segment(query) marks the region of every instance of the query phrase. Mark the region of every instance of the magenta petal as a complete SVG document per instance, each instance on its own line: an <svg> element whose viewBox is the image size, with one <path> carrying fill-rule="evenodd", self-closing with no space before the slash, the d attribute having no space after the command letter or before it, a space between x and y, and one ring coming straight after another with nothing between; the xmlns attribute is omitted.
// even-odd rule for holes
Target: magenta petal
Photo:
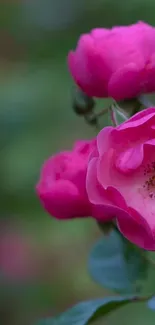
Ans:
<svg viewBox="0 0 155 325"><path fill-rule="evenodd" d="M154 52L150 59L148 64L146 66L145 74L145 78L143 88L144 88L144 92L148 93L150 92L154 92L155 90L155 77L154 79L155 73L155 55ZM153 41L152 43L154 43Z"/></svg>
<svg viewBox="0 0 155 325"><path fill-rule="evenodd" d="M138 145L138 146L130 148L127 150L119 154L118 158L116 159L116 163L115 163L117 170L124 173L125 174L130 173L138 168L141 164L143 160L143 145Z"/></svg>
<svg viewBox="0 0 155 325"><path fill-rule="evenodd" d="M90 73L88 69L87 57L85 55L85 41L82 40L86 38L85 37L84 35L79 41L81 45L75 52L71 51L69 52L67 62L68 60L68 63L69 69L73 78L79 87L90 96L92 96L92 85L91 78L92 80Z"/></svg>
<svg viewBox="0 0 155 325"><path fill-rule="evenodd" d="M152 139L148 140L148 141L144 143L144 145L155 146L155 139Z"/></svg>
<svg viewBox="0 0 155 325"><path fill-rule="evenodd" d="M86 188L88 196L90 202L94 204L102 204L100 203L110 204L111 202L107 199L106 192L99 183L97 179L97 166L98 158L92 158L88 165L86 181Z"/></svg>
<svg viewBox="0 0 155 325"><path fill-rule="evenodd" d="M137 70L136 66L137 65L132 63L123 67L119 70L116 71L112 76L109 82L108 87L108 95L116 100L120 100L126 98L131 98L135 97L139 92L140 94L140 83L139 70Z"/></svg>
<svg viewBox="0 0 155 325"><path fill-rule="evenodd" d="M77 71L77 67L75 53L76 52L70 51L67 58L68 64L69 69L72 75L72 76L77 84L79 84L79 77Z"/></svg>
<svg viewBox="0 0 155 325"><path fill-rule="evenodd" d="M114 218L118 215L121 214L121 215L125 213L123 209L123 208L127 208L124 200L120 193L115 189L109 187L106 192L99 183L96 177L96 172L97 158L93 158L90 162L88 166L88 170L87 174L86 185L88 196L89 199L93 206L93 216L99 220L104 222L110 220Z"/></svg>
<svg viewBox="0 0 155 325"><path fill-rule="evenodd" d="M115 215L115 210L114 212L112 205L111 207L111 203L106 196L106 192L104 190L98 182L96 176L96 170L97 158L93 158L89 163L88 168L86 182L86 187L89 201L91 202L92 206L92 216L99 220L104 222L105 221L111 220Z"/></svg>
<svg viewBox="0 0 155 325"><path fill-rule="evenodd" d="M57 166L59 166L63 156L64 157L65 157L71 154L70 153L69 151L62 151L61 154L56 154L52 156L44 162L44 163L41 170L41 179L44 180L48 180L49 185L52 181L54 181L56 177L55 173L56 175Z"/></svg>
<svg viewBox="0 0 155 325"><path fill-rule="evenodd" d="M45 209L53 216L59 219L72 218L72 217L83 216L88 216L90 215L90 211L86 201L86 206L81 199L79 192L77 188L74 184L67 180L59 180L59 181L51 183L51 184L47 186L46 183L42 182L39 183L36 188L39 197Z"/></svg>
<svg viewBox="0 0 155 325"><path fill-rule="evenodd" d="M93 150L92 151L89 156L89 161L94 158L98 157L99 155L98 150L96 145L96 148Z"/></svg>
<svg viewBox="0 0 155 325"><path fill-rule="evenodd" d="M125 122L121 124L117 127L118 130L122 130L126 129L139 127L139 126L144 124L148 121L153 118L155 118L155 108L153 107L154 108L149 108L135 114L135 115ZM155 121L154 122L155 124Z"/></svg>
<svg viewBox="0 0 155 325"><path fill-rule="evenodd" d="M123 197L119 191L115 188L111 186L109 186L106 191L108 196L111 200L113 204L114 205L118 207L123 210L127 210L127 206L125 201Z"/></svg>
<svg viewBox="0 0 155 325"><path fill-rule="evenodd" d="M73 78L78 85L88 96L97 97L107 97L107 83L105 80L105 75L107 75L108 71L107 67L104 62L103 56L100 50L96 45L93 38L89 34L85 34L80 37L77 48L76 48L75 52L71 51L68 56L68 66Z"/></svg>
<svg viewBox="0 0 155 325"><path fill-rule="evenodd" d="M123 235L125 237L130 241L136 245L137 245L142 248L148 250L155 250L155 239L145 219L133 209L131 207L129 210L129 214L126 214L126 215L125 219L121 214L117 216L117 222L119 229Z"/></svg>
<svg viewBox="0 0 155 325"><path fill-rule="evenodd" d="M103 40L103 37L105 40L105 37L109 36L111 32L109 29L101 28L96 28L91 31L91 35L94 39L99 40L99 39Z"/></svg>
<svg viewBox="0 0 155 325"><path fill-rule="evenodd" d="M97 137L97 146L99 153L99 155L101 155L105 153L109 148L111 145L112 140L111 135L111 134L114 129L114 128L110 126L106 126L108 127L103 128L99 133Z"/></svg>

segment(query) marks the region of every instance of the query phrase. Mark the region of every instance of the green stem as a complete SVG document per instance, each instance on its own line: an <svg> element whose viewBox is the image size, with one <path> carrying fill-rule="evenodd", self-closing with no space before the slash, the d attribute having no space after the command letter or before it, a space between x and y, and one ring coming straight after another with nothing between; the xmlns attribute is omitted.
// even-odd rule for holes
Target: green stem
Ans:
<svg viewBox="0 0 155 325"><path fill-rule="evenodd" d="M110 115L112 124L115 128L118 124L118 120L117 122L116 115L114 109L114 105L112 104L109 109L110 111Z"/></svg>
<svg viewBox="0 0 155 325"><path fill-rule="evenodd" d="M142 255L145 260L153 267L155 267L155 260L153 260L153 259L142 252Z"/></svg>
<svg viewBox="0 0 155 325"><path fill-rule="evenodd" d="M105 108L100 111L94 115L97 117L97 118L104 115L108 112L109 108L110 107L106 108Z"/></svg>

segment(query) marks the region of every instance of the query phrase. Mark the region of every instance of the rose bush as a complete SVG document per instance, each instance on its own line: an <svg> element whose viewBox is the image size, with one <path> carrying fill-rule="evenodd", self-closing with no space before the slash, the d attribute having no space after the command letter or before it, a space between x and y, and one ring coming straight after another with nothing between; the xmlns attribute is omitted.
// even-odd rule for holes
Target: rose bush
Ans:
<svg viewBox="0 0 155 325"><path fill-rule="evenodd" d="M39 181L37 185L37 193L43 206L48 213L58 219L69 219L77 217L93 217L95 220L94 224L99 227L102 236L93 247L89 255L87 269L92 279L101 286L114 291L114 296L84 301L72 307L62 314L41 320L37 324L49 324L66 325L70 324L87 325L93 323L106 316L111 312L129 303L146 302L150 309L155 310L155 295L153 285L149 295L144 295L152 267L155 267L155 261L148 251L155 251L155 109L142 94L155 91L155 28L143 22L139 22L130 26L113 27L112 29L98 28L92 30L89 34L85 34L80 37L76 50L69 53L68 58L69 69L77 86L72 99L72 107L75 113L84 117L85 121L92 126L100 128L99 119L107 112L103 125L108 124L110 119L110 125L103 128L94 140L86 141L77 141L72 150L61 152L51 157L44 163ZM99 111L96 110L96 102L93 97L113 97L111 104Z"/></svg>
<svg viewBox="0 0 155 325"><path fill-rule="evenodd" d="M88 34L83 34L80 38L76 50L69 53L68 60L69 69L73 78L77 84L87 95L97 97L111 97L117 100L127 99L135 97L143 93L151 92L155 91L155 28L143 22L138 22L138 23L128 26L113 27L112 29L98 28L94 29Z"/></svg>
<svg viewBox="0 0 155 325"><path fill-rule="evenodd" d="M150 108L138 113L122 124L116 127L106 127L97 135L97 146L92 155L88 167L86 186L89 199L92 204L96 204L101 210L103 214L110 218L116 217L118 227L124 236L136 245L148 250L155 250L155 108Z"/></svg>
<svg viewBox="0 0 155 325"><path fill-rule="evenodd" d="M59 219L63 219L76 217L80 217L93 216L97 218L102 217L105 221L106 217L98 215L97 207L95 207L89 202L86 190L86 178L87 166L90 153L95 148L96 144L96 140L92 140L90 141L77 141L74 146L72 151L65 151L55 155L48 159L44 164L41 172L41 176L36 188L37 188L37 193L43 206L49 213L51 215Z"/></svg>

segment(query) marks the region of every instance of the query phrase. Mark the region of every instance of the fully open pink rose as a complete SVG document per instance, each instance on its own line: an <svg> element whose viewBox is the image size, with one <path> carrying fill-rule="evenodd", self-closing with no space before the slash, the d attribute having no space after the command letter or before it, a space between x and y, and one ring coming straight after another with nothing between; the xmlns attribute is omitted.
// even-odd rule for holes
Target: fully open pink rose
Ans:
<svg viewBox="0 0 155 325"><path fill-rule="evenodd" d="M115 27L111 29L97 28L92 30L89 34L85 34L80 37L76 50L69 53L68 58L68 65L73 78L77 84L87 95L97 97L112 97L117 100L133 98L142 93L155 91L155 28L143 22L139 22L130 26Z"/></svg>
<svg viewBox="0 0 155 325"><path fill-rule="evenodd" d="M92 203L102 210L103 214L110 218L116 217L118 226L123 235L132 242L141 247L148 250L155 250L155 108L150 108L135 115L127 121L115 128L111 127L106 127L98 134L97 141L97 147L91 157L88 167L86 186L89 199Z"/></svg>
<svg viewBox="0 0 155 325"><path fill-rule="evenodd" d="M91 141L78 141L76 142L72 151L65 151L55 155L48 159L44 164L41 173L41 177L39 182L37 186L37 192L42 204L47 211L53 216L59 219L63 219L77 217L92 216L98 217L98 212L96 208L89 202L86 190L86 176L88 160L91 152L96 146L96 139Z"/></svg>

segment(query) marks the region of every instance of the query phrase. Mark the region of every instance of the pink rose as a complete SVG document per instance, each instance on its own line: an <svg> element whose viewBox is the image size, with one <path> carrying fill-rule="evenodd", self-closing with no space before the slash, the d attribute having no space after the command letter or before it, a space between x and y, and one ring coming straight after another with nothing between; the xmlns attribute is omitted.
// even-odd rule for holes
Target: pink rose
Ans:
<svg viewBox="0 0 155 325"><path fill-rule="evenodd" d="M89 34L85 34L80 37L76 50L69 53L68 58L68 65L73 78L77 84L87 95L97 97L111 97L118 100L133 98L142 93L155 91L155 28L143 22L139 22L130 26L115 27L111 29L97 28L92 30Z"/></svg>
<svg viewBox="0 0 155 325"><path fill-rule="evenodd" d="M113 127L106 127L97 135L97 146L91 156L88 166L86 185L88 195L90 202L100 208L104 215L110 218L116 217L118 226L123 235L129 240L135 244L147 250L155 250L155 108L148 108L148 109L138 113L125 122L115 128Z"/></svg>
<svg viewBox="0 0 155 325"><path fill-rule="evenodd" d="M95 215L96 219L98 217L98 213L91 203L89 202L86 190L86 178L87 166L90 153L95 148L96 144L96 139L91 141L77 141L74 146L72 151L65 151L55 155L48 159L44 164L41 173L41 177L39 182L37 186L37 192L41 202L45 209L53 216L59 219L64 219L76 217L83 217Z"/></svg>

